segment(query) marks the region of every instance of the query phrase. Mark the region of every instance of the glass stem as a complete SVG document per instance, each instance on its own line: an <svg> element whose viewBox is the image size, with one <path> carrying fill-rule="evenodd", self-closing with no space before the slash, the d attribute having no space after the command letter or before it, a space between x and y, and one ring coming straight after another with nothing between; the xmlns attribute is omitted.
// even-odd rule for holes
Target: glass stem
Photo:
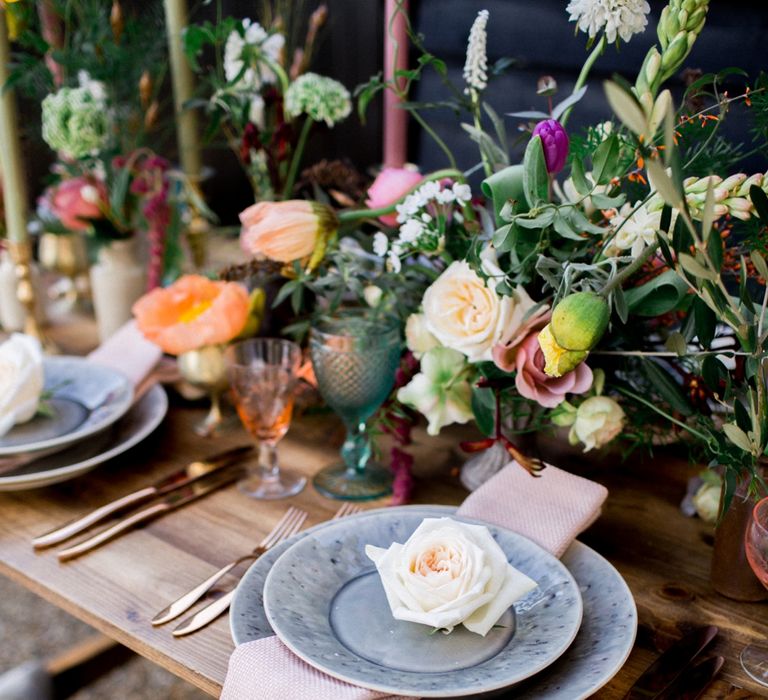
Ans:
<svg viewBox="0 0 768 700"><path fill-rule="evenodd" d="M276 445L272 442L262 441L259 444L259 453L258 462L262 478L266 481L274 482L279 480L279 468Z"/></svg>
<svg viewBox="0 0 768 700"><path fill-rule="evenodd" d="M366 422L351 422L346 422L347 435L344 443L341 449L341 455L347 467L348 472L357 476L362 475L371 456L372 451L368 434L366 428Z"/></svg>

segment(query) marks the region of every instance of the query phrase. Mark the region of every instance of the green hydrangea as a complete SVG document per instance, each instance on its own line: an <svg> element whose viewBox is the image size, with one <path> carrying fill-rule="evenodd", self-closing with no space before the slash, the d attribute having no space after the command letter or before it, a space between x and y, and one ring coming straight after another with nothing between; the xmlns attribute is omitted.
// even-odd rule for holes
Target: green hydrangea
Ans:
<svg viewBox="0 0 768 700"><path fill-rule="evenodd" d="M301 114L305 114L314 121L324 121L329 127L333 127L336 123L344 119L350 114L352 105L349 91L339 82L330 78L311 73L306 73L293 82L285 92L285 109L287 114L294 118Z"/></svg>
<svg viewBox="0 0 768 700"><path fill-rule="evenodd" d="M57 92L49 95L42 101L42 135L47 144L53 149L71 158L78 159L91 155L95 155L106 147L110 138L110 118L104 100L85 87L62 88Z"/></svg>

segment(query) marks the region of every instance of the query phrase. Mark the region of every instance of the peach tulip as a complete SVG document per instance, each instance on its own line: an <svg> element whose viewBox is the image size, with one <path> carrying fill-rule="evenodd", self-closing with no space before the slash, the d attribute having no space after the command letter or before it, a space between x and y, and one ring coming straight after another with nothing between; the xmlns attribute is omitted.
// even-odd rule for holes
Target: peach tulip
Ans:
<svg viewBox="0 0 768 700"><path fill-rule="evenodd" d="M156 344L166 353L178 355L207 346L226 343L240 334L246 323L249 311L249 296L247 291L240 283L212 281L200 275L185 275L166 288L156 288L139 299L133 306L133 311L138 327L147 338Z"/></svg>
<svg viewBox="0 0 768 700"><path fill-rule="evenodd" d="M281 202L263 202L255 204L240 213L242 228L240 241L244 252L254 256L263 256L271 260L288 263L312 256L323 250L328 237L336 230L338 223L332 209L320 203L301 200L290 200Z"/></svg>

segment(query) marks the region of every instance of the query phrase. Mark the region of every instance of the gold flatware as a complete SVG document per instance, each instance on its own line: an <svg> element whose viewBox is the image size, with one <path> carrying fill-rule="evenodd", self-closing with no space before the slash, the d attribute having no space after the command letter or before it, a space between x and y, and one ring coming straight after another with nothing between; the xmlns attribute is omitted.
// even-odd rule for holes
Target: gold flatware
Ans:
<svg viewBox="0 0 768 700"><path fill-rule="evenodd" d="M32 542L35 549L49 547L62 542L100 522L111 515L127 508L170 493L220 469L224 469L240 460L254 448L249 445L234 448L198 461L191 462L183 468L158 481L153 485L138 490L100 507L88 514L50 532L33 539Z"/></svg>
<svg viewBox="0 0 768 700"><path fill-rule="evenodd" d="M222 470L216 470L190 482L180 488L172 491L160 501L144 509L127 516L114 525L103 530L97 534L75 545L57 552L58 558L63 561L73 558L91 550L138 525L192 502L218 489L231 483L242 476L243 470L239 468L229 467Z"/></svg>
<svg viewBox="0 0 768 700"><path fill-rule="evenodd" d="M196 614L188 618L173 630L173 635L177 637L192 633L206 626L229 608L230 603L234 596L235 589L232 590L220 598L215 600ZM248 559L257 559L271 547L287 539L300 530L306 520L307 512L292 508L294 512L290 518L289 522L277 536L273 537L271 532L252 553L241 558L234 565ZM264 542L269 542L265 547Z"/></svg>
<svg viewBox="0 0 768 700"><path fill-rule="evenodd" d="M210 577L172 603L153 618L151 622L155 626L164 624L176 618L188 610L214 586L225 575L240 564L251 559L256 559L275 545L295 533L303 524L307 517L307 512L291 506L276 525L250 553L234 560L220 569Z"/></svg>
<svg viewBox="0 0 768 700"><path fill-rule="evenodd" d="M236 587L195 614L188 618L173 630L173 635L179 637L195 632L211 623L229 608L236 592ZM360 513L364 510L358 505L346 502L337 511L331 520L335 520ZM288 535L282 537L280 542L298 531L299 527ZM276 542L270 546L275 546Z"/></svg>

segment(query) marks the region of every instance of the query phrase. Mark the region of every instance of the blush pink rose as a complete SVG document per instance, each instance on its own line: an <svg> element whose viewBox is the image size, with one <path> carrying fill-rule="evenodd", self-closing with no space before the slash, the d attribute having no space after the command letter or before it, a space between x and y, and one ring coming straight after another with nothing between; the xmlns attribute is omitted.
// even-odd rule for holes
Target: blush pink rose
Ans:
<svg viewBox="0 0 768 700"><path fill-rule="evenodd" d="M422 175L415 171L404 168L395 168L387 167L381 171L369 189L366 204L369 208L374 209L385 207L397 201L423 179ZM384 224L395 227L397 224L395 213L379 217Z"/></svg>
<svg viewBox="0 0 768 700"><path fill-rule="evenodd" d="M522 396L535 401L540 405L547 408L553 408L563 402L567 393L580 394L589 390L593 381L593 375L591 369L583 362L569 372L558 378L549 377L544 371L545 359L539 344L537 332L529 334L518 347L515 359L515 363L517 372L515 380L517 389Z"/></svg>
<svg viewBox="0 0 768 700"><path fill-rule="evenodd" d="M76 177L63 181L49 192L49 200L51 209L58 220L68 229L72 231L80 231L87 230L91 224L86 220L102 218L102 207L106 206L107 192L103 183L94 179L83 177Z"/></svg>

